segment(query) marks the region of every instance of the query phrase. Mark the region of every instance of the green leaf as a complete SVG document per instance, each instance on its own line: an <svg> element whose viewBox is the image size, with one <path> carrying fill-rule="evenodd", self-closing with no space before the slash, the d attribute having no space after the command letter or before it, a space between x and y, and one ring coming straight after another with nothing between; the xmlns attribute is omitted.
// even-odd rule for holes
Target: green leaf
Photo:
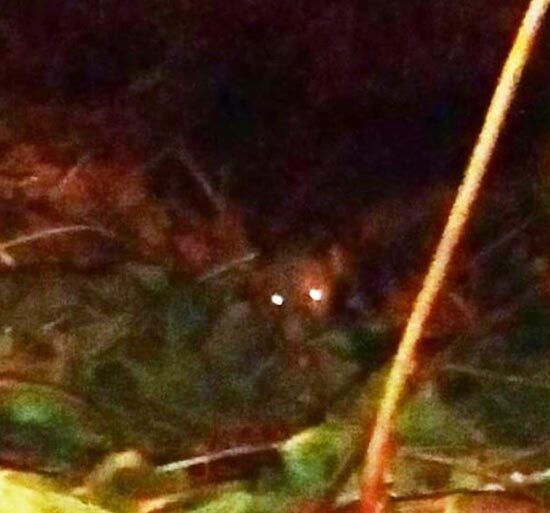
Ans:
<svg viewBox="0 0 550 513"><path fill-rule="evenodd" d="M281 451L283 459L285 484L290 492L296 495L308 497L315 497L327 492L340 476L342 471L353 456L357 446L358 432L355 428L335 423L326 423L299 433L286 442Z"/></svg>
<svg viewBox="0 0 550 513"><path fill-rule="evenodd" d="M0 428L2 435L0 442L0 458L16 466L49 471L67 470L76 465L87 463L88 456L107 450L111 444L109 439L100 427L98 420L81 401L52 387L24 383L13 380L3 380L0 384Z"/></svg>

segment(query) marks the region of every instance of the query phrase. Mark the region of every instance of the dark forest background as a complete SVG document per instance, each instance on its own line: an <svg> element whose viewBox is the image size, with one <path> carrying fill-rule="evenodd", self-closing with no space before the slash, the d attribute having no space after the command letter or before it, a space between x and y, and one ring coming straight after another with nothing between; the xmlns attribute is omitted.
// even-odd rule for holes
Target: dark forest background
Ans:
<svg viewBox="0 0 550 513"><path fill-rule="evenodd" d="M243 208L249 229L259 238L310 229L313 223L336 227L373 199L437 182L457 183L482 121L497 76L526 6L524 1L423 0L401 1L183 1L56 0L19 2L3 0L0 18L0 46L3 67L0 82L3 110L14 114L37 104L64 111L55 129L78 132L78 144L104 159L148 162L168 143L181 137L212 183ZM547 28L532 60L493 167L512 168L532 158L548 128L550 90L547 78L550 32ZM148 177L157 194L184 202L200 201L179 166L167 162ZM36 139L46 137L39 120L26 120ZM64 159L76 158L79 151L65 142Z"/></svg>

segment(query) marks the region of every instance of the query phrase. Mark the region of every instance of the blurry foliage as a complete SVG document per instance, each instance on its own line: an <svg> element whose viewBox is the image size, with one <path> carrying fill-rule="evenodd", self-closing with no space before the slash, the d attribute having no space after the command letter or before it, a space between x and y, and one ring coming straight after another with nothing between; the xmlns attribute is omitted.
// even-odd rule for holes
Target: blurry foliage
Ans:
<svg viewBox="0 0 550 513"><path fill-rule="evenodd" d="M460 170L502 57L525 2L378 1L364 2L190 2L51 0L47 2L3 2L0 18L0 52L4 64L0 87L0 460L8 466L61 475L55 481L3 470L0 476L0 512L98 512L94 500L115 511L136 511L149 499L182 513L328 511L333 499L352 512L354 502L342 490L357 492L356 465L364 444L362 429L371 425L394 345L408 313L453 190L446 183ZM523 487L509 477L515 472L533 474L548 469L550 362L548 138L547 36L544 37L497 165L504 184L489 183L470 234L461 247L452 274L427 332L427 343L398 422L399 445L390 486L396 496L472 490L491 483L547 501L548 478ZM163 462L277 441L277 460L252 464L242 454L217 467L211 461L174 473L160 471ZM489 495L456 500L445 511L539 511L533 504ZM319 273L336 300L329 308L306 309L302 286ZM354 254L339 273L329 273L323 243L335 241ZM274 313L266 285L271 280L289 300L283 313ZM62 484L83 476L88 494L83 502ZM444 511L437 499L416 508L399 501L398 511ZM421 195L416 188L435 177L446 185ZM268 254L234 265L232 260L253 253L256 245ZM52 230L84 225L89 230L52 234ZM139 450L137 462L121 449ZM239 482L219 484L227 474Z"/></svg>
<svg viewBox="0 0 550 513"><path fill-rule="evenodd" d="M326 337L310 341L322 357L320 363L299 373L293 370L276 339L277 332L263 324L249 304L232 301L223 302L207 285L201 287L163 275L160 267L140 266L134 263L88 275L58 270L6 275L0 279L0 288L4 293L2 316L4 329L1 365L4 372L24 380L40 380L61 385L87 398L114 417L123 437L165 457L181 450L187 450L205 438L205 429L246 422L280 422L299 424L322 411L328 398L342 391L357 372L358 365L350 356L349 340L343 334L331 340Z"/></svg>
<svg viewBox="0 0 550 513"><path fill-rule="evenodd" d="M451 448L456 446L461 447L472 445L474 431L472 421L461 416L459 412L448 407L438 397L430 397L430 394L419 394L402 408L398 425L398 432L404 444L411 446L430 447L430 446Z"/></svg>
<svg viewBox="0 0 550 513"><path fill-rule="evenodd" d="M360 430L351 426L344 426L336 424L326 424L302 432L286 442L282 450L283 456L283 470L285 482L288 492L301 496L313 498L323 496L335 483L350 462L357 450L359 440Z"/></svg>
<svg viewBox="0 0 550 513"><path fill-rule="evenodd" d="M255 295L247 295L245 286L253 273L267 272L253 263L228 269L202 282L165 265L135 259L87 272L53 265L24 268L0 275L0 370L13 381L7 397L0 397L0 411L5 417L0 455L4 463L37 471L82 475L104 456L116 461L111 451L137 447L149 462L126 480L115 462L107 478L94 478L98 470L88 474L90 496L107 507L126 512L142 500L143 491L178 495L182 511L288 512L337 494L355 467L363 439L357 425L368 426L374 417L384 376L383 364L388 360L403 320L397 311L379 306L399 303L390 295L409 282L398 275L386 295L387 303L373 303L354 320L328 315L316 319L296 304L283 314L268 314ZM548 439L548 329L550 316L545 287L540 284L543 261L533 265L533 255L541 254L522 233L511 240L513 253L505 241L492 250L492 242L506 236L510 226L487 218L462 251L474 251L474 266L465 279L452 281L453 290L471 316L462 330L441 321L453 313L439 312L432 336L442 347L416 375L417 382L399 417L398 440L411 455L396 458L392 487L396 494L440 493L456 487L475 490L486 483L474 470L478 451L545 444ZM212 486L204 495L191 493L195 473L186 471L167 481L156 477L155 464L196 454L205 455L236 446L278 441L311 424L318 424L278 444L278 461L260 463L250 479L245 455L237 457L232 473L212 468L206 482ZM300 355L309 357L301 368L289 348L285 328L287 321L300 322ZM225 475L235 475L249 478L229 492L215 483ZM535 472L548 464L544 451L537 461L517 463L523 472ZM284 268L302 269L303 258L289 251ZM504 486L513 470L494 460ZM512 207L508 218L521 225L522 216ZM88 418L99 416L105 422L98 430ZM535 484L533 494L542 496L541 483ZM454 270L461 278L465 266ZM466 473L457 485L458 471ZM425 461L423 451L432 451Z"/></svg>
<svg viewBox="0 0 550 513"><path fill-rule="evenodd" d="M54 511L60 513L109 513L108 511L98 506L83 501L69 494L67 490L61 489L53 483L33 475L17 474L11 474L10 476L2 475L0 489L0 512L5 513L17 511L23 513L50 513Z"/></svg>
<svg viewBox="0 0 550 513"><path fill-rule="evenodd" d="M90 459L108 451L111 445L108 425L84 403L57 390L46 386L19 383L13 380L4 380L0 385L0 424L2 431L2 448L0 449L2 460L17 467L23 466L33 470L41 470L47 472L70 472L79 466L90 465Z"/></svg>

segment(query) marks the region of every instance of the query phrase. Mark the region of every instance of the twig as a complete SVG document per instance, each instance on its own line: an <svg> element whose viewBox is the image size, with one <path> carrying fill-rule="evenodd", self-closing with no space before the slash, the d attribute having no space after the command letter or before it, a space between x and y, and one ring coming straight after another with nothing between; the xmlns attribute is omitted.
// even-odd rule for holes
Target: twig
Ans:
<svg viewBox="0 0 550 513"><path fill-rule="evenodd" d="M204 174L199 168L191 154L186 147L184 143L181 141L177 144L176 151L177 157L186 168L198 184L218 214L225 212L226 208L225 201L216 193Z"/></svg>
<svg viewBox="0 0 550 513"><path fill-rule="evenodd" d="M470 324L475 324L477 321L477 316L468 303L461 294L457 291L453 291L448 294L449 298L455 307Z"/></svg>
<svg viewBox="0 0 550 513"><path fill-rule="evenodd" d="M516 237L528 227L534 221L531 219L527 219L517 226L508 231L495 241L483 248L471 261L469 265L470 269L474 270L493 253L500 248Z"/></svg>
<svg viewBox="0 0 550 513"><path fill-rule="evenodd" d="M422 511L423 513L436 512L444 512L446 507L446 501L453 498L466 497L481 497L496 496L513 499L520 499L534 505L539 505L539 501L530 494L517 487L512 490L507 489L499 484L489 483L478 488L452 488L422 493L422 492L403 495L397 495L391 494L388 499L394 504L417 503L415 502L428 503L421 509L415 509L410 511ZM344 507L350 507L359 502L359 494L350 494L336 503L337 508ZM445 501L437 504L433 502L439 499Z"/></svg>
<svg viewBox="0 0 550 513"><path fill-rule="evenodd" d="M472 475L480 477L486 480L498 481L501 477L503 473L498 473L493 467L483 463L481 457L474 458L470 456L453 456L437 453L433 451L427 451L417 447L403 447L400 452L402 457L415 460L456 469L457 468Z"/></svg>
<svg viewBox="0 0 550 513"><path fill-rule="evenodd" d="M201 170L185 144L181 139L179 139L168 144L158 152L146 163L141 166L141 171L148 171L157 167L164 159L172 154L183 164L192 177L199 186L218 214L223 213L226 209L226 205L224 199L218 194L217 194L205 175Z"/></svg>
<svg viewBox="0 0 550 513"><path fill-rule="evenodd" d="M195 457L173 462L156 467L156 471L160 473L165 473L174 472L187 469L195 466L208 464L217 461L232 458L262 453L279 450L284 442L272 442L272 443L253 445L247 445L234 447L224 450Z"/></svg>
<svg viewBox="0 0 550 513"><path fill-rule="evenodd" d="M87 225L72 225L62 227L46 229L31 234L18 237L2 243L0 243L0 260L6 265L11 267L15 266L16 262L14 258L8 253L8 249L34 242L35 241L51 237L52 237L81 232L93 232L98 233L107 238L115 238L115 235L104 228Z"/></svg>
<svg viewBox="0 0 550 513"><path fill-rule="evenodd" d="M546 390L550 390L550 384L548 383L537 382L520 376L510 375L502 375L497 372L483 369L477 369L466 365L448 364L443 367L443 371L457 372L458 373L468 375L480 379L500 382L508 384L516 385Z"/></svg>
<svg viewBox="0 0 550 513"><path fill-rule="evenodd" d="M453 496L469 496L467 497L477 496L498 495L506 497L518 496L517 492L513 492L505 489L498 485L488 484L478 488L456 488L425 493L417 493L408 495L392 496L391 499L394 502L406 502L432 500L439 498L449 498ZM522 496L522 498L534 503L536 503L530 496Z"/></svg>
<svg viewBox="0 0 550 513"><path fill-rule="evenodd" d="M450 467L459 467L473 474L493 479L501 479L504 473L496 470L504 465L508 466L513 462L521 462L525 460L548 455L550 447L548 442L525 448L518 449L514 448L476 451L475 456L467 455L471 448L466 448L461 452L462 456L450 455L444 452L447 448L440 448L434 447L426 448L410 446L400 448L400 456ZM456 454L457 448L453 446L451 454ZM531 473L535 475L540 475L541 471ZM508 474L510 475L517 474L516 470ZM549 470L543 471L547 475Z"/></svg>
<svg viewBox="0 0 550 513"><path fill-rule="evenodd" d="M402 337L386 386L368 448L361 477L361 504L363 513L377 513L383 511L387 500L385 481L389 455L392 424L399 402L404 392L408 376L413 370L415 353L425 324L436 297L441 288L456 246L463 232L494 149L506 115L517 88L522 71L528 58L535 38L550 0L531 0L513 46L505 63L483 125L443 233Z"/></svg>
<svg viewBox="0 0 550 513"><path fill-rule="evenodd" d="M95 232L109 238L114 237L114 234L100 227L96 227L87 225L72 225L62 227L43 230L27 235L21 236L3 243L0 243L0 250L5 250L17 246L26 244L33 241L45 238L72 233L87 231Z"/></svg>
<svg viewBox="0 0 550 513"><path fill-rule="evenodd" d="M240 265L251 261L258 257L258 252L250 252L242 256L234 259L233 259L228 262L215 267L206 273L200 276L197 281L201 283L209 280L227 272Z"/></svg>

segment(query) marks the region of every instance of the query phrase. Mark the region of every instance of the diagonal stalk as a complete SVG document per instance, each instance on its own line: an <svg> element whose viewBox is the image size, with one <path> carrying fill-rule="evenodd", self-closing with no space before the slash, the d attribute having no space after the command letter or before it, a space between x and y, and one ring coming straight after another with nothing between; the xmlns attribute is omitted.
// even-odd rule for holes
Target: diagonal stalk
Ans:
<svg viewBox="0 0 550 513"><path fill-rule="evenodd" d="M511 50L506 59L480 133L443 233L409 318L390 372L370 440L361 476L361 493L362 513L379 513L384 510L387 500L385 479L390 453L392 425L400 400L405 390L408 375L413 371L415 354L426 321L430 313L436 297L442 286L451 258L464 230L490 160L523 71L550 0L531 0Z"/></svg>

